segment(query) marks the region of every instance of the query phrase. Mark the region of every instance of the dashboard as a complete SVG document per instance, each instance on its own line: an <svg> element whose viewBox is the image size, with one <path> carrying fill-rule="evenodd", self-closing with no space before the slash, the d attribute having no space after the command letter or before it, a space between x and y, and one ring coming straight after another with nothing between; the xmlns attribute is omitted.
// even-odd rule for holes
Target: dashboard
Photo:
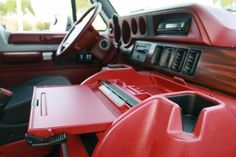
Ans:
<svg viewBox="0 0 236 157"><path fill-rule="evenodd" d="M140 39L161 41L176 42L208 46L221 47L236 48L235 38L236 32L236 22L231 20L235 18L235 15L227 11L217 9L197 4L191 4L189 5L185 5L168 8L164 8L161 10L152 10L145 12L139 12L132 14L128 16L118 17L118 22L114 22L112 18L110 21L109 28L109 33L110 37L118 38L116 42L121 42L126 48L133 44L134 41Z"/></svg>
<svg viewBox="0 0 236 157"><path fill-rule="evenodd" d="M236 65L235 61L236 57L236 22L231 20L236 17L231 12L223 11L213 8L194 4L190 4L191 5L178 6L161 10L135 13L131 15L122 17L117 17L110 20L109 29L109 38L114 39L114 43L120 45L120 49L125 55L127 60L131 65L135 65L139 67L155 70L159 72L163 72L172 76L176 76L188 81L196 83L204 86L231 94L236 95L236 79L234 76L236 72Z"/></svg>

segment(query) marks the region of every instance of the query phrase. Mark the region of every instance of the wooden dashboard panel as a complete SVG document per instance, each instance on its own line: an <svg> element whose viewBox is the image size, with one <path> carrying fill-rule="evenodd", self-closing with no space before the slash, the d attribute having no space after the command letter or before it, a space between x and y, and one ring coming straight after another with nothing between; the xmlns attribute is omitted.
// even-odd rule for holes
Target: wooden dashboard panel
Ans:
<svg viewBox="0 0 236 157"><path fill-rule="evenodd" d="M219 49L211 48L207 48L202 54L202 55L201 59L197 68L196 74L192 81L201 83L210 87L213 87L229 93L236 94L236 51L230 50Z"/></svg>
<svg viewBox="0 0 236 157"><path fill-rule="evenodd" d="M211 47L201 46L189 45L169 43L155 42L145 42L153 45L154 46L171 47L175 49L175 52L178 48L189 49L187 50L195 49L201 51L201 55L199 60L194 75L185 75L182 71L178 72L174 71L171 69L166 67L166 68L161 67L152 63L154 57L157 50L153 51L149 50L146 57L145 62L140 65L142 66L154 69L160 72L163 72L169 75L173 76L177 76L186 80L199 84L203 85L209 88L219 90L236 96L236 50L223 48ZM131 64L136 63L140 64L140 62L134 61L130 57Z"/></svg>
<svg viewBox="0 0 236 157"><path fill-rule="evenodd" d="M225 11L210 7L194 4L190 4L188 5L178 6L171 8L166 8L157 11L141 12L134 13L130 15L121 17L119 18L119 22L121 34L121 51L127 55L128 60L131 60L131 64L138 63L140 68L144 67L166 73L172 76L177 76L186 80L205 86L209 88L218 90L235 95L236 95L236 35L236 24L234 20L235 15ZM185 68L192 70L189 74L181 68L189 61L183 57L178 70L175 70L171 65L175 65L173 61L175 59L172 54L165 55L171 58L167 65L165 65L153 62L153 56L158 56L156 51L158 45L165 48L170 47L175 51L179 48L188 49L184 54L189 54L191 50L197 50L201 55L200 60L197 53L198 66L195 69L195 60L192 64L194 68ZM191 17L191 25L189 26L189 30L187 34L167 34L161 34L157 32L157 28L159 27L162 20L167 21L175 18L186 17ZM134 44L140 41L143 42L148 42L152 45L147 52L143 51L143 55L137 55L136 58L145 58L142 60L130 57L131 49L135 49ZM110 25L112 31L113 24L111 20ZM145 31L142 32L140 28L145 28ZM114 35L114 32L110 32L110 36ZM159 62L161 58L157 61Z"/></svg>

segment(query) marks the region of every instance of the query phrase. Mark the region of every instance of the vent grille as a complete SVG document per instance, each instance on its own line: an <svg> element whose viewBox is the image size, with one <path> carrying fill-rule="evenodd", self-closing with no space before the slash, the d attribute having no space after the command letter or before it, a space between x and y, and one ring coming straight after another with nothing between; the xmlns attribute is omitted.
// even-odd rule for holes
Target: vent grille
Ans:
<svg viewBox="0 0 236 157"><path fill-rule="evenodd" d="M173 50L174 49L170 48L168 50L167 57L164 64L164 67L169 67L169 65L171 58Z"/></svg>
<svg viewBox="0 0 236 157"><path fill-rule="evenodd" d="M160 59L163 51L163 47L161 46L157 46L153 57L152 64L159 65Z"/></svg>
<svg viewBox="0 0 236 157"><path fill-rule="evenodd" d="M186 55L188 51L188 49L184 49L180 48L176 50L176 52L174 60L171 66L171 69L177 72L180 72L184 62Z"/></svg>
<svg viewBox="0 0 236 157"><path fill-rule="evenodd" d="M165 47L162 54L160 59L159 66L165 68L170 68L171 64L170 66L170 61L172 61L174 48L169 47Z"/></svg>
<svg viewBox="0 0 236 157"><path fill-rule="evenodd" d="M183 73L189 75L193 75L195 71L200 55L201 51L199 50L195 50L191 49L189 52L189 53L185 62L185 64L182 70Z"/></svg>

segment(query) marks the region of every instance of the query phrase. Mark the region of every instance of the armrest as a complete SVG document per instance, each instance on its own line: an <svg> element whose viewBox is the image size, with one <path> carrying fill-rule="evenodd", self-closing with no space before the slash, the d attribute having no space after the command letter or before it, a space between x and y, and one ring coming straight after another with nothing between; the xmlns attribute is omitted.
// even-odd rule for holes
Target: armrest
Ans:
<svg viewBox="0 0 236 157"><path fill-rule="evenodd" d="M6 89L2 88L0 88L0 115L1 115L6 105L9 101L13 94L12 92Z"/></svg>

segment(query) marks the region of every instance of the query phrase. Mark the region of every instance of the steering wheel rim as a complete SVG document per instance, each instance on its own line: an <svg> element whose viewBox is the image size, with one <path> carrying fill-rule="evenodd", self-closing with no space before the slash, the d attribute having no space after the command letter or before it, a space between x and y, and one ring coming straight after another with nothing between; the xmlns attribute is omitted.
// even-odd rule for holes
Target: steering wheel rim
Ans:
<svg viewBox="0 0 236 157"><path fill-rule="evenodd" d="M65 56L63 55L71 53L70 51L73 47L74 44L78 41L80 41L83 36L89 29L92 25L92 24L96 17L100 12L102 7L100 2L96 2L98 3L94 3L82 16L79 20L77 20L69 31L67 35L64 37L57 50L56 55L58 57ZM82 27L79 28L81 30L78 30L79 25L80 24L82 23L85 18L89 15L91 11L93 11L91 17L84 23L83 23ZM68 42L66 41L69 40ZM75 32L76 31L78 32ZM75 36L72 36L73 35ZM73 41L70 41L71 40Z"/></svg>

